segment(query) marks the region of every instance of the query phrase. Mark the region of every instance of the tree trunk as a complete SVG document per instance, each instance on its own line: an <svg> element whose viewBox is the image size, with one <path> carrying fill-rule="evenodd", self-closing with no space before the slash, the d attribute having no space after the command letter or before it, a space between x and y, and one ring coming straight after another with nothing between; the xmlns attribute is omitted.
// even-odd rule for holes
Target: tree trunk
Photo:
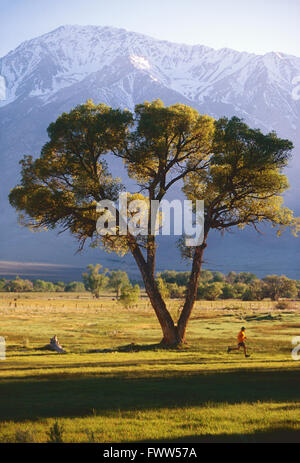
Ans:
<svg viewBox="0 0 300 463"><path fill-rule="evenodd" d="M140 270L145 286L146 291L159 322L163 333L161 344L164 345L174 346L180 342L177 329L157 286L157 284L151 270L149 271L147 264L141 251L135 243L130 244L130 248Z"/></svg>
<svg viewBox="0 0 300 463"><path fill-rule="evenodd" d="M160 343L161 346L170 347L175 347L181 344L181 340L179 336L177 327L175 325L171 328L172 327L167 327L163 328L163 337Z"/></svg>
<svg viewBox="0 0 300 463"><path fill-rule="evenodd" d="M196 247L195 252L193 259L192 269L188 286L184 305L178 321L177 327L178 331L178 335L180 339L180 342L185 343L186 330L189 319L197 296L197 290L200 273L203 260L203 256L204 250L207 246L205 241L206 237L201 246Z"/></svg>
<svg viewBox="0 0 300 463"><path fill-rule="evenodd" d="M179 344L180 340L178 336L178 331L162 297L157 287L156 281L152 280L151 276L145 279L144 278L145 288L155 312L163 332L163 337L160 344L167 346L173 346Z"/></svg>
<svg viewBox="0 0 300 463"><path fill-rule="evenodd" d="M163 337L161 341L161 345L173 347L185 342L186 327L192 311L197 294L197 287L203 259L203 255L206 244L207 232L201 246L196 247L193 262L192 269L183 310L182 311L176 327L157 286L155 279L152 273L152 269L149 271L147 264L141 251L137 244L133 242L130 243L130 248L133 255L141 272L145 286L145 288L162 329Z"/></svg>

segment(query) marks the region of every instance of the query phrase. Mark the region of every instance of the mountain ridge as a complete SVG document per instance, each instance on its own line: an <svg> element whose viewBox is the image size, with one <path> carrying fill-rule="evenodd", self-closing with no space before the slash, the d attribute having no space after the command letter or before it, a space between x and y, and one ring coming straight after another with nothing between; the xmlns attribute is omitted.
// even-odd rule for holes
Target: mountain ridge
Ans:
<svg viewBox="0 0 300 463"><path fill-rule="evenodd" d="M214 49L201 44L191 45L174 43L164 40L154 39L149 36L116 28L93 26L77 26L69 25L60 27L43 35L24 42L15 49L0 59L0 73L6 82L6 88L8 93L7 102L1 105L9 104L22 90L22 82L31 71L43 66L43 60L47 57L52 59L52 63L47 63L47 71L53 71L53 76L62 79L62 75L73 77L73 82L81 79L90 73L101 69L112 62L115 56L127 54L136 68L146 71L152 72L154 80L158 76L164 84L168 84L173 79L170 86L175 90L181 90L184 96L193 99L205 96L203 89L198 95L185 88L186 82L174 84L174 80L185 80L191 77L187 75L190 71L193 79L203 84L205 89L208 85L234 73L234 68L241 72L247 66L264 65L264 69L271 73L274 81L276 72L279 66L278 61L289 61L289 65L298 67L296 72L300 72L300 58L277 52L270 52L262 55L246 52L240 52L227 48ZM43 94L40 88L35 88L30 91L30 96L38 96ZM285 76L286 85L293 86L290 74ZM57 89L69 86L72 82L67 80ZM49 82L43 82L44 90L48 88ZM169 76L170 72L178 72L175 76ZM229 61L228 66L224 66L226 57ZM21 61L17 67L14 61L15 56L17 62ZM277 80L283 80L281 76L277 76ZM19 53L26 56L20 59ZM220 69L213 69L216 64ZM51 64L57 67L51 69ZM195 85L191 85L192 91ZM17 93L14 92L16 86Z"/></svg>

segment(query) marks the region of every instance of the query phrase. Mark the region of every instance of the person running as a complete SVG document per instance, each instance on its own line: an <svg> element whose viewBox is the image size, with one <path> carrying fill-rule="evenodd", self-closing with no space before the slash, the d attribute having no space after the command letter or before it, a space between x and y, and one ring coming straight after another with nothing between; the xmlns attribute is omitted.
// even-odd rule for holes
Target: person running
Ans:
<svg viewBox="0 0 300 463"><path fill-rule="evenodd" d="M227 352L228 353L229 353L234 350L240 350L241 347L243 347L244 351L245 357L250 357L250 356L247 352L246 346L244 341L247 339L245 333L245 327L242 327L240 332L239 333L237 338L238 340L238 346L236 347L228 347Z"/></svg>

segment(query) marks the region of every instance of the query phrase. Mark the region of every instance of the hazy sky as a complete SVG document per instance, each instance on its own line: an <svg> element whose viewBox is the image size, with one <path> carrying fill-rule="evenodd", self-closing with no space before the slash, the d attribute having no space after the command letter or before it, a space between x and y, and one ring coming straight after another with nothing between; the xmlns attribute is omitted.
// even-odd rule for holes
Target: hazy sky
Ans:
<svg viewBox="0 0 300 463"><path fill-rule="evenodd" d="M228 47L243 51L262 53L270 51L280 51L300 56L300 0L0 0L0 57L5 54L23 41L45 33L61 25L72 24L114 26L147 34L161 39L192 44L202 44L216 48Z"/></svg>

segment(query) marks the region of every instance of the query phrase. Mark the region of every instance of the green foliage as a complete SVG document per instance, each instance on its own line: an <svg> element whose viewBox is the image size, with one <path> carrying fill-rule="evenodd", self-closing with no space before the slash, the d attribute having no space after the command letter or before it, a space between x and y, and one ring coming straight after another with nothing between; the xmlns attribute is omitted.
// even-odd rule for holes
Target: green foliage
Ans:
<svg viewBox="0 0 300 463"><path fill-rule="evenodd" d="M33 286L33 290L38 292L42 292L47 290L47 282L39 279L35 280L34 279Z"/></svg>
<svg viewBox="0 0 300 463"><path fill-rule="evenodd" d="M0 292L4 292L8 291L7 286L7 280L3 278L1 279L0 280Z"/></svg>
<svg viewBox="0 0 300 463"><path fill-rule="evenodd" d="M6 287L8 291L13 292L28 292L33 290L33 284L32 282L28 280L24 280L16 276L16 278L12 280L10 280L6 283Z"/></svg>
<svg viewBox="0 0 300 463"><path fill-rule="evenodd" d="M67 292L82 292L86 291L84 284L82 282L74 281L67 284L66 283L65 290Z"/></svg>
<svg viewBox="0 0 300 463"><path fill-rule="evenodd" d="M177 283L178 285L178 276L179 272L174 271L170 270L166 270L166 271L161 272L157 275L160 276L165 282L170 283Z"/></svg>
<svg viewBox="0 0 300 463"><path fill-rule="evenodd" d="M240 272L240 273L236 275L235 283L242 283L249 284L253 283L257 279L256 275L250 272Z"/></svg>
<svg viewBox="0 0 300 463"><path fill-rule="evenodd" d="M234 271L232 271L228 273L226 277L226 281L230 284L235 283L237 280L237 273Z"/></svg>
<svg viewBox="0 0 300 463"><path fill-rule="evenodd" d="M180 299L185 297L186 289L186 287L184 286L180 286L176 283L167 283L166 285L169 292L169 296L171 299L176 298L180 298Z"/></svg>
<svg viewBox="0 0 300 463"><path fill-rule="evenodd" d="M100 264L93 265L91 264L87 266L88 271L82 274L83 279L86 290L91 291L93 295L97 298L99 298L101 292L107 285L109 281L108 277L106 275L108 272L108 270L103 268L102 273L99 273L102 267Z"/></svg>
<svg viewBox="0 0 300 463"><path fill-rule="evenodd" d="M63 291L65 289L62 289L54 283L45 281L38 279L33 281L33 290L37 292L55 292L61 290Z"/></svg>
<svg viewBox="0 0 300 463"><path fill-rule="evenodd" d="M122 287L127 286L131 283L130 282L127 273L124 271L119 270L115 271L110 271L108 286L116 291L116 295L118 299Z"/></svg>
<svg viewBox="0 0 300 463"><path fill-rule="evenodd" d="M144 185L149 185L154 179L158 187L166 191L170 186L166 181L166 176L180 168L182 173L200 165L207 156L211 149L212 137L214 129L213 120L210 116L201 115L194 109L182 104L177 104L165 107L161 100L156 100L151 103L147 102L135 106L136 130L131 133L127 140L126 149L120 153L124 160L130 176ZM174 177L170 180L174 183Z"/></svg>
<svg viewBox="0 0 300 463"><path fill-rule="evenodd" d="M281 282L281 289L277 297L293 298L297 297L300 290L300 282L282 277L275 276L274 278L267 277L260 281L255 274L248 272L229 272L226 276L220 272L214 272L207 270L203 270L200 274L197 295L198 299L203 299L214 300L219 298L224 299L238 299L248 301L261 300L265 297L273 298L270 288L270 281L278 283ZM189 272L163 271L157 276L165 282L168 290L168 297L173 298L180 298L184 297L185 292L188 281ZM266 281L269 281L269 285L266 286ZM211 286L214 283L220 284ZM162 287L161 282L158 286Z"/></svg>
<svg viewBox="0 0 300 463"><path fill-rule="evenodd" d="M262 281L257 279L251 282L248 286L246 290L243 295L243 300L245 301L249 301L262 300L264 297L264 286Z"/></svg>
<svg viewBox="0 0 300 463"><path fill-rule="evenodd" d="M128 309L133 306L136 305L139 299L140 295L140 288L137 284L133 286L131 285L124 286L122 287L120 296L119 301L124 307Z"/></svg>
<svg viewBox="0 0 300 463"><path fill-rule="evenodd" d="M82 245L88 237L92 237L95 232L96 216L96 201L103 199L116 199L121 188L119 179L114 179L110 174L105 161L103 157L113 149L119 148L132 121L132 114L128 111L115 110L103 104L95 105L90 101L78 106L69 113L64 113L53 123L48 128L49 141L45 144L38 159L33 160L32 156L25 156L21 162L22 170L22 182L10 192L10 202L19 211L25 211L25 216L20 217L22 223L33 229L41 229L54 228L58 225L68 230L78 238Z"/></svg>
<svg viewBox="0 0 300 463"><path fill-rule="evenodd" d="M61 292L65 290L65 288L66 284L62 281L59 281L55 283L56 289L57 292Z"/></svg>
<svg viewBox="0 0 300 463"><path fill-rule="evenodd" d="M272 299L273 300L277 300L281 297L293 298L297 296L298 292L297 287L295 281L289 279L285 276L271 275L263 278L264 286L264 296Z"/></svg>
<svg viewBox="0 0 300 463"><path fill-rule="evenodd" d="M236 289L234 285L228 283L224 285L222 289L222 299L233 299L237 298L237 293Z"/></svg>
<svg viewBox="0 0 300 463"><path fill-rule="evenodd" d="M213 282L214 278L213 276L213 272L212 272L208 270L202 270L200 274L200 278L199 279L202 284L206 283Z"/></svg>
<svg viewBox="0 0 300 463"><path fill-rule="evenodd" d="M245 292L248 288L247 284L243 283L235 283L234 285L234 289L235 289L237 296L235 296L239 299L243 299L244 294Z"/></svg>
<svg viewBox="0 0 300 463"><path fill-rule="evenodd" d="M197 295L198 299L210 300L211 301L219 299L222 294L222 283L216 282L209 284L200 284L198 287L197 291Z"/></svg>
<svg viewBox="0 0 300 463"><path fill-rule="evenodd" d="M213 277L213 281L216 282L224 282L225 278L224 274L222 274L222 273L218 271L214 271L213 273L212 271Z"/></svg>
<svg viewBox="0 0 300 463"><path fill-rule="evenodd" d="M179 272L168 270L167 270L157 274L167 283L175 283L179 286L185 286L187 285L189 280L190 272Z"/></svg>
<svg viewBox="0 0 300 463"><path fill-rule="evenodd" d="M205 207L206 231L211 229L224 230L236 226L242 228L249 224L255 226L263 222L269 222L281 232L285 227L290 226L296 232L298 226L292 212L282 205L283 201L281 195L288 187L288 181L281 171L287 164L289 153L293 146L290 141L277 138L275 133L264 135L258 129L252 130L238 118L234 117L230 120L223 118L215 122L215 132L213 150L208 169L190 173L184 180L184 192L190 200L204 199Z"/></svg>
<svg viewBox="0 0 300 463"><path fill-rule="evenodd" d="M229 272L226 276L219 272L214 272L207 270L203 270L200 275L197 293L197 298L202 300L231 299L237 299L247 301L258 301L268 298L275 300L282 298L294 299L299 297L300 289L300 281L292 280L284 276L278 276L276 275L268 276L260 280L253 274L249 272ZM38 279L33 282L16 277L12 280L0 279L0 292L27 292L31 291L40 292L83 292L87 290L85 284L79 281L74 281L69 283L59 282L54 283L45 281ZM185 297L188 280L189 272L165 271L157 274L156 282L163 298L176 298L181 299ZM118 298L123 287L132 288L127 273L121 270L112 271L106 276L107 270L99 274L100 266L96 272L94 266L88 266L93 268L93 273L96 279L94 282L96 289L98 286L98 294L107 287L112 288L116 291Z"/></svg>
<svg viewBox="0 0 300 463"><path fill-rule="evenodd" d="M170 293L168 285L165 283L164 279L160 276L158 276L157 280L156 278L157 285L161 295L164 299L166 299L170 297Z"/></svg>

